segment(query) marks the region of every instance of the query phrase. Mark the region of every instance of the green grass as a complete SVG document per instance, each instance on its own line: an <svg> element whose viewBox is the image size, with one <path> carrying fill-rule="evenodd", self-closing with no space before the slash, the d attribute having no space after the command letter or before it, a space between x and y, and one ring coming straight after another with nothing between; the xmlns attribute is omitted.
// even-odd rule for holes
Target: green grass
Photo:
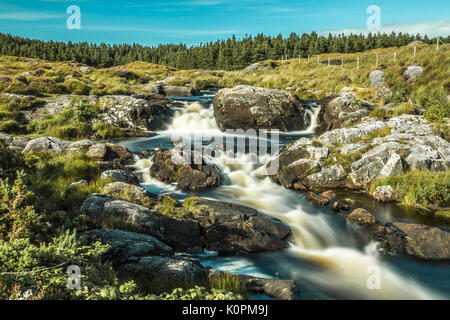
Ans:
<svg viewBox="0 0 450 320"><path fill-rule="evenodd" d="M398 198L399 198L403 205L411 207L426 208L434 209L435 208L446 208L450 207L450 193L447 191L450 190L450 171L435 173L428 171L411 171L401 176L383 178L375 181L371 186L371 193L379 186L390 185L395 189Z"/></svg>
<svg viewBox="0 0 450 320"><path fill-rule="evenodd" d="M360 139L353 141L356 143L362 143L371 141L375 139L376 138L381 138L387 136L391 134L391 129L390 127L386 127L381 129L375 130L371 132L365 136L360 138Z"/></svg>

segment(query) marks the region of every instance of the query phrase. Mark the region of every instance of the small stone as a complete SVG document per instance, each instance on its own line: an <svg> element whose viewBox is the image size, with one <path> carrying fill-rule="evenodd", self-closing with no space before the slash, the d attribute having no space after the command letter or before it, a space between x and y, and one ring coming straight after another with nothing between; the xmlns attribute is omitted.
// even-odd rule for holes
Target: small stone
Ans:
<svg viewBox="0 0 450 320"><path fill-rule="evenodd" d="M380 186L376 188L372 194L373 198L380 201L387 202L395 201L395 191L390 185L386 185L384 186Z"/></svg>
<svg viewBox="0 0 450 320"><path fill-rule="evenodd" d="M346 221L349 222L354 222L360 225L372 225L376 224L377 221L375 217L371 213L364 209L360 208L359 208L357 209L356 209L350 214L346 217Z"/></svg>

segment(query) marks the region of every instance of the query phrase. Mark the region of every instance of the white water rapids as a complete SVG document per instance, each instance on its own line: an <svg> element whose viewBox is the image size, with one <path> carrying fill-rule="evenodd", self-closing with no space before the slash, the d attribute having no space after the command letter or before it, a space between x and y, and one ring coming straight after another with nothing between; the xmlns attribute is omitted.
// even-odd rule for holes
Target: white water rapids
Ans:
<svg viewBox="0 0 450 320"><path fill-rule="evenodd" d="M326 297L340 297L356 299L431 299L442 298L438 293L415 280L404 275L391 264L378 256L373 243L363 247L358 247L358 238L347 228L343 219L324 210L319 210L305 200L304 195L284 188L272 182L265 174L265 165L254 165L246 163L246 156L242 154L238 160L228 159L224 153L220 158L213 160L226 179L223 185L202 195L207 198L239 204L251 207L266 215L279 219L289 226L293 234L291 247L282 254L293 258L284 263L278 263L277 267L284 278L297 281L301 289L304 282L313 287L317 286L327 293ZM213 114L212 107L206 108L198 102L185 102L185 107L177 110L167 130L158 132L159 139L168 138L174 133L188 135L194 133L210 136L220 136L224 134L217 127ZM173 194L184 194L173 185L167 185L152 178L148 171L152 163L151 159L138 159L134 167L144 181L143 185L148 188L152 187ZM256 274L268 277L276 276L252 269L251 257L233 257L222 260L233 262L228 264L217 262L213 267L234 272L242 272L242 265L250 264L250 274ZM377 266L381 272L380 289L368 289L367 282L370 276L369 270L373 266ZM310 111L311 125L303 134L312 133L317 123L318 109ZM264 255L267 264L271 263L271 256L275 264L282 253L268 253ZM304 268L296 263L297 259L313 265Z"/></svg>

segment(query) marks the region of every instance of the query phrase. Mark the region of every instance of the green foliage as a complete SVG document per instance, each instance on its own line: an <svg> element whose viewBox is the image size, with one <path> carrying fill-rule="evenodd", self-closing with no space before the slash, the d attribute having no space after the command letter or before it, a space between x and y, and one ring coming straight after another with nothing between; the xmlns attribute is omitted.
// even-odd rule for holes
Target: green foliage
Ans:
<svg viewBox="0 0 450 320"><path fill-rule="evenodd" d="M221 273L220 275L214 276L209 276L208 287L211 289L215 289L220 290L226 292L230 292L239 296L243 297L247 297L247 292L245 284L241 281L240 281L238 277L230 273Z"/></svg>
<svg viewBox="0 0 450 320"><path fill-rule="evenodd" d="M371 190L372 193L378 186L387 185L391 185L395 190L399 199L402 200L403 205L422 208L425 207L444 207L442 208L450 207L450 193L447 191L450 190L450 171L435 173L428 171L411 171L401 176L394 177L381 178L372 183Z"/></svg>
<svg viewBox="0 0 450 320"><path fill-rule="evenodd" d="M102 121L97 121L94 125L93 127L93 131L97 134L103 139L107 139L120 138L124 137L124 132L120 129L116 127L109 125L108 125Z"/></svg>
<svg viewBox="0 0 450 320"><path fill-rule="evenodd" d="M208 69L237 70L245 67L251 63L271 59L279 59L283 56L291 57L295 54L304 57L326 53L353 53L380 48L404 46L414 40L422 40L427 43L435 43L437 39L430 39L401 33L358 35L318 35L315 31L310 34L297 35L293 33L284 39L281 34L275 37L260 34L256 36L249 36L238 40L233 36L225 41L221 40L192 47L181 44L160 45L156 47L147 47L135 44L131 45L112 46L104 44L100 45L90 45L86 43L74 44L68 44L60 42L46 42L15 37L5 34L0 34L0 54L31 57L56 61L68 61L74 58L79 62L101 68L123 65L137 60L166 65L178 68L189 69L197 68ZM121 67L110 69L108 74L126 79L134 79L133 71ZM449 42L449 38L442 41Z"/></svg>
<svg viewBox="0 0 450 320"><path fill-rule="evenodd" d="M178 288L174 289L171 293L164 293L159 296L165 300L244 300L243 296L234 294L230 292L222 291L224 290L212 289L208 290L203 287L196 286L191 289L186 289Z"/></svg>
<svg viewBox="0 0 450 320"><path fill-rule="evenodd" d="M16 178L17 171L24 170L29 170L30 168L25 161L24 157L22 155L12 151L9 147L5 146L3 142L0 139L0 179L8 179L13 182Z"/></svg>
<svg viewBox="0 0 450 320"><path fill-rule="evenodd" d="M72 79L67 79L64 83L64 85L69 93L76 95L89 95L89 94L92 89L92 87L81 81L77 79L71 78Z"/></svg>

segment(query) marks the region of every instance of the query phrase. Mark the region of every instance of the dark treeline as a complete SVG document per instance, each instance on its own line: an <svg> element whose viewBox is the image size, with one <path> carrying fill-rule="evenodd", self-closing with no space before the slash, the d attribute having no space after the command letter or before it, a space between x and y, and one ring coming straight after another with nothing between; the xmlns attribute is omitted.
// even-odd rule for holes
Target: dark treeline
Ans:
<svg viewBox="0 0 450 320"><path fill-rule="evenodd" d="M190 47L183 44L168 44L149 47L136 44L131 45L125 44L115 45L63 42L32 40L6 34L0 34L0 53L6 55L30 57L53 61L65 61L72 60L96 67L107 67L121 65L134 61L144 61L184 69L216 69L233 70L240 69L254 62L270 59L279 59L286 56L290 58L294 57L328 53L354 53L379 48L383 48L395 46L403 46L415 40L421 40L427 43L435 43L437 39L431 39L426 36L403 34L402 33L357 35L337 35L319 36L315 31L309 34L298 35L294 33L284 39L281 34L275 37L260 34L254 37L248 36L239 40L234 36L230 39L217 41ZM450 41L450 36L442 40L446 42Z"/></svg>

